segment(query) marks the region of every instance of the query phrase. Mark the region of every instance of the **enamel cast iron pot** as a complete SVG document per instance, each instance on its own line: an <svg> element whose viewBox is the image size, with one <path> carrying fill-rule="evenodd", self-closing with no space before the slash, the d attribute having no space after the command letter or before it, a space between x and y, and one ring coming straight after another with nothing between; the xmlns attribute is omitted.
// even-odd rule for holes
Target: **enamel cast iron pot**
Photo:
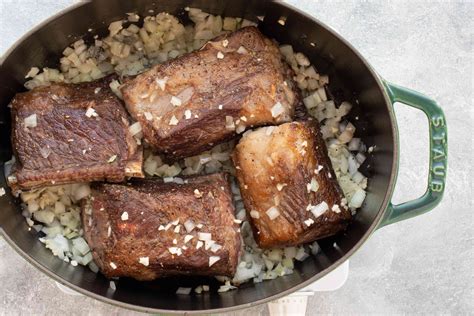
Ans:
<svg viewBox="0 0 474 316"><path fill-rule="evenodd" d="M321 278L347 260L378 228L427 212L439 203L443 194L446 174L447 132L443 112L434 101L416 92L387 82L380 77L354 48L337 34L319 21L285 4L271 1L239 0L154 1L148 0L97 0L90 2L82 2L49 19L22 38L0 60L0 165L11 159L10 128L10 114L7 106L16 92L24 91L24 76L32 66L57 67L63 49L79 38L92 39L93 34L87 31L91 27L98 36L106 36L109 23L125 17L127 12L135 12L142 16L149 15L152 8L156 14L163 11L174 14L188 24L184 7L195 7L216 15L242 17L259 23L259 27L265 35L283 44L291 44L296 51L303 52L321 73L330 75L329 89L336 101L349 100L355 107L348 118L357 126L356 137L361 137L366 144L375 148L360 169L369 178L366 200L345 233L320 241L321 251L318 255L297 263L294 274L256 284L246 283L237 290L223 293L216 293L218 283L212 279L194 278L172 278L149 282L140 282L124 278L116 282L118 290L112 291L106 278L83 267L74 267L53 256L38 240L37 232L29 231L20 209L20 202L8 193L0 198L0 232L8 243L29 262L55 280L79 292L105 302L144 312L162 313L185 312L194 313L230 311L260 304L291 293ZM393 106L396 101L422 110L429 120L430 140L430 153L428 185L425 194L416 200L397 205L390 202L397 178L399 151L398 131ZM175 295L178 286L188 287L211 283L211 291L200 295ZM0 187L7 187L3 172L0 173ZM277 22L281 17L287 18L284 26Z"/></svg>

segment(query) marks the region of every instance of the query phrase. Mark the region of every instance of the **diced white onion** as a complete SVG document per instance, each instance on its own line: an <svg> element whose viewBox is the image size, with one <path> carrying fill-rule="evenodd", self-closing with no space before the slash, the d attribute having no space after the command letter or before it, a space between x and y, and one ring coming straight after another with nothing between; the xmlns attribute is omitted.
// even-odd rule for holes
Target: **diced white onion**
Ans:
<svg viewBox="0 0 474 316"><path fill-rule="evenodd" d="M351 199L349 203L349 207L356 208L357 208L361 207L364 200L366 196L366 192L364 190L360 189L358 189L354 194Z"/></svg>
<svg viewBox="0 0 474 316"><path fill-rule="evenodd" d="M203 241L207 241L212 240L212 236L211 233L207 233L199 232L198 235L198 239Z"/></svg>
<svg viewBox="0 0 474 316"><path fill-rule="evenodd" d="M267 216L272 220L274 220L276 218L280 215L280 213L276 207L274 206L270 207L266 212Z"/></svg>
<svg viewBox="0 0 474 316"><path fill-rule="evenodd" d="M80 237L77 238L72 240L73 247L79 251L82 255L86 255L90 250L90 249L87 243L84 238Z"/></svg>
<svg viewBox="0 0 474 316"><path fill-rule="evenodd" d="M218 257L220 256L210 256L209 259L209 267L210 267L222 258Z"/></svg>
<svg viewBox="0 0 474 316"><path fill-rule="evenodd" d="M134 136L141 132L142 132L142 128L140 122L135 122L129 127L129 131L132 136Z"/></svg>
<svg viewBox="0 0 474 316"><path fill-rule="evenodd" d="M127 221L129 218L128 211L127 213L126 211L122 213L121 216L121 220L123 221Z"/></svg>
<svg viewBox="0 0 474 316"><path fill-rule="evenodd" d="M94 117L98 117L98 115L94 108L90 107L88 107L86 111L85 116L89 118Z"/></svg>
<svg viewBox="0 0 474 316"><path fill-rule="evenodd" d="M74 194L74 198L77 202L78 201L90 195L92 193L88 184L82 184L75 190Z"/></svg>
<svg viewBox="0 0 474 316"><path fill-rule="evenodd" d="M240 46L237 51L237 53L242 54L246 54L248 52L246 48L242 46Z"/></svg>
<svg viewBox="0 0 474 316"><path fill-rule="evenodd" d="M189 219L184 222L184 226L185 228L188 233L192 231L195 227L195 226L194 222L190 219Z"/></svg>
<svg viewBox="0 0 474 316"><path fill-rule="evenodd" d="M29 128L33 128L37 126L37 116L36 114L32 114L24 119L24 121L25 127Z"/></svg>
<svg viewBox="0 0 474 316"><path fill-rule="evenodd" d="M351 151L358 151L360 147L361 139L359 138L352 138L349 143L348 145L348 149Z"/></svg>
<svg viewBox="0 0 474 316"><path fill-rule="evenodd" d="M150 121L153 120L153 115L149 112L145 111L147 112L144 112L144 117L145 115L146 120Z"/></svg>
<svg viewBox="0 0 474 316"><path fill-rule="evenodd" d="M169 122L169 125L178 125L179 120L176 118L177 117L173 115Z"/></svg>
<svg viewBox="0 0 474 316"><path fill-rule="evenodd" d="M148 266L149 264L149 257L140 257L139 259L139 263L145 266Z"/></svg>
<svg viewBox="0 0 474 316"><path fill-rule="evenodd" d="M276 118L277 117L286 111L285 110L285 109L280 102L278 102L272 107L271 111L272 117Z"/></svg>
<svg viewBox="0 0 474 316"><path fill-rule="evenodd" d="M175 96L172 96L170 102L171 104L175 106L179 106L182 105L182 100L179 98Z"/></svg>
<svg viewBox="0 0 474 316"><path fill-rule="evenodd" d="M326 212L329 208L328 204L324 201L318 204L319 205L311 206L310 209L311 213L317 218Z"/></svg>
<svg viewBox="0 0 474 316"><path fill-rule="evenodd" d="M310 190L314 192L317 192L319 188L319 184L315 178L314 177L311 179L310 186Z"/></svg>
<svg viewBox="0 0 474 316"><path fill-rule="evenodd" d="M233 117L231 116L227 116L225 117L226 121L226 126L225 124L226 129L231 130L235 130L235 125L233 119Z"/></svg>
<svg viewBox="0 0 474 316"><path fill-rule="evenodd" d="M185 245L187 242L188 242L195 237L192 235L185 235L184 240Z"/></svg>
<svg viewBox="0 0 474 316"><path fill-rule="evenodd" d="M164 91L166 86L167 80L168 82L168 77L165 77L161 79L160 78L156 79L156 82L162 91Z"/></svg>
<svg viewBox="0 0 474 316"><path fill-rule="evenodd" d="M303 261L310 256L306 253L304 247L300 247L297 252L296 257L295 255L295 259L299 261Z"/></svg>
<svg viewBox="0 0 474 316"><path fill-rule="evenodd" d="M253 210L250 212L250 216L253 218L258 219L260 216L259 212L255 210Z"/></svg>
<svg viewBox="0 0 474 316"><path fill-rule="evenodd" d="M189 295L191 292L192 288L180 287L179 287L176 292L176 294L181 295Z"/></svg>

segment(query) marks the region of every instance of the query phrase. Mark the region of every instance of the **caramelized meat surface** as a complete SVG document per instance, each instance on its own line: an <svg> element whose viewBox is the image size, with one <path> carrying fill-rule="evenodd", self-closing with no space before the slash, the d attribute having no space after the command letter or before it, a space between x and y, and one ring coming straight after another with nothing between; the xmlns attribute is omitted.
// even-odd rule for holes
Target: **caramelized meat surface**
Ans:
<svg viewBox="0 0 474 316"><path fill-rule="evenodd" d="M245 134L237 145L233 155L238 180L245 207L252 224L255 238L259 245L264 248L279 246L297 245L332 235L345 228L351 217L331 166L324 142L315 123L309 122L293 122L274 127L265 127Z"/></svg>
<svg viewBox="0 0 474 316"><path fill-rule="evenodd" d="M109 184L96 184L92 191L92 199L83 204L82 217L85 237L92 250L95 261L106 277L130 277L140 280L152 280L160 277L174 275L205 275L209 276L220 275L232 276L235 272L240 252L240 239L239 226L234 223L234 209L231 198L231 192L227 177L223 174L215 174L189 178L183 184L158 182L157 180L138 180L127 185Z"/></svg>
<svg viewBox="0 0 474 316"><path fill-rule="evenodd" d="M131 176L142 177L142 152L128 131L129 126L128 115L120 100L108 89L110 79L106 78L95 82L79 84L54 84L50 86L36 88L31 91L17 94L11 102L12 112L12 142L16 161L10 183L12 187L27 189L45 185L105 180L115 182L120 182Z"/></svg>
<svg viewBox="0 0 474 316"><path fill-rule="evenodd" d="M246 127L279 124L290 121L294 115L295 107L301 99L295 84L292 79L292 71L282 60L279 50L275 43L265 37L254 27L246 27L232 33L221 36L205 44L203 48L159 65L129 81L122 86L122 93L127 107L133 118L141 123L145 139L150 143L155 150L165 155L172 160L197 154L244 131Z"/></svg>

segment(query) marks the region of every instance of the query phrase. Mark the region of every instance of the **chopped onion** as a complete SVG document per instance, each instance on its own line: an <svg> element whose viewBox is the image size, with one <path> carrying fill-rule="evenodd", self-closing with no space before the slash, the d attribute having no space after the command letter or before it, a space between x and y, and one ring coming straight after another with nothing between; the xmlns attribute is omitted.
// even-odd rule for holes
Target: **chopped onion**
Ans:
<svg viewBox="0 0 474 316"><path fill-rule="evenodd" d="M192 288L180 287L179 287L176 292L176 294L181 295L189 295L191 292Z"/></svg>
<svg viewBox="0 0 474 316"><path fill-rule="evenodd" d="M285 248L284 249L284 253L285 257L291 259L295 257L297 252L297 251L296 247L287 247Z"/></svg>
<svg viewBox="0 0 474 316"><path fill-rule="evenodd" d="M139 259L139 263L145 266L149 266L149 257L140 257Z"/></svg>
<svg viewBox="0 0 474 316"><path fill-rule="evenodd" d="M198 235L198 239L203 241L207 241L212 240L212 236L211 233L207 233L199 232Z"/></svg>
<svg viewBox="0 0 474 316"><path fill-rule="evenodd" d="M223 53L219 51L217 54L217 58L219 59L223 59L224 58L224 54Z"/></svg>
<svg viewBox="0 0 474 316"><path fill-rule="evenodd" d="M171 104L175 106L179 106L182 105L182 100L179 98L175 96L172 96L170 102Z"/></svg>
<svg viewBox="0 0 474 316"><path fill-rule="evenodd" d="M222 247L222 246L216 243L214 243L210 246L210 250L214 253L221 249Z"/></svg>
<svg viewBox="0 0 474 316"><path fill-rule="evenodd" d="M142 128L140 122L136 122L129 127L129 131L132 136L134 136L141 132L142 132Z"/></svg>
<svg viewBox="0 0 474 316"><path fill-rule="evenodd" d="M184 240L185 245L187 242L188 242L195 237L191 235L185 235Z"/></svg>
<svg viewBox="0 0 474 316"><path fill-rule="evenodd" d="M150 121L153 120L153 115L149 112L145 111L147 112L144 112L144 117L145 115L146 120Z"/></svg>
<svg viewBox="0 0 474 316"><path fill-rule="evenodd" d="M271 111L272 117L276 118L277 117L286 111L285 110L285 109L280 102L278 102L272 107Z"/></svg>
<svg viewBox="0 0 474 316"><path fill-rule="evenodd" d="M235 125L233 119L233 117L231 116L227 116L225 117L226 123L225 128L229 130L235 130Z"/></svg>
<svg viewBox="0 0 474 316"><path fill-rule="evenodd" d="M220 256L210 256L209 259L209 267L210 267L222 258L218 257Z"/></svg>
<svg viewBox="0 0 474 316"><path fill-rule="evenodd" d="M352 139L356 129L355 130L355 126L349 122L346 126L343 132L339 135L338 140L342 143L344 144L350 142Z"/></svg>
<svg viewBox="0 0 474 316"><path fill-rule="evenodd" d="M304 223L307 224L305 225L309 227L310 226L313 224L314 224L314 220L310 218L304 221Z"/></svg>
<svg viewBox="0 0 474 316"><path fill-rule="evenodd" d="M310 256L306 253L304 247L300 247L297 252L296 257L295 255L295 259L299 261L303 261Z"/></svg>
<svg viewBox="0 0 474 316"><path fill-rule="evenodd" d="M260 216L259 212L255 210L253 210L250 212L250 216L253 218L258 219Z"/></svg>
<svg viewBox="0 0 474 316"><path fill-rule="evenodd" d="M116 289L116 285L114 281L110 281L109 284L109 288L110 286L111 290L115 291Z"/></svg>
<svg viewBox="0 0 474 316"><path fill-rule="evenodd" d="M190 219L189 219L184 222L184 226L187 232L192 232L195 227L195 226L194 222Z"/></svg>
<svg viewBox="0 0 474 316"><path fill-rule="evenodd" d="M360 147L361 139L359 138L352 138L349 143L348 145L348 149L351 151L358 151Z"/></svg>
<svg viewBox="0 0 474 316"><path fill-rule="evenodd" d="M326 92L324 87L322 87L317 90L317 94L318 94L321 100L321 101L325 101L329 100L327 98Z"/></svg>
<svg viewBox="0 0 474 316"><path fill-rule="evenodd" d="M198 240L196 245L196 249L198 249L202 247L204 243L200 240Z"/></svg>
<svg viewBox="0 0 474 316"><path fill-rule="evenodd" d="M181 255L181 249L177 247L169 247L168 250L171 254Z"/></svg>
<svg viewBox="0 0 474 316"><path fill-rule="evenodd" d="M26 75L25 78L32 78L34 77L39 73L40 69L36 67L32 67Z"/></svg>
<svg viewBox="0 0 474 316"><path fill-rule="evenodd" d="M90 195L92 193L88 184L82 184L75 190L74 194L74 198L77 202L78 201Z"/></svg>
<svg viewBox="0 0 474 316"><path fill-rule="evenodd" d="M349 173L351 176L355 174L357 171L359 167L359 164L356 159L352 154L350 154L347 159L348 159L348 169Z"/></svg>
<svg viewBox="0 0 474 316"><path fill-rule="evenodd" d="M169 122L169 125L178 125L179 120L177 119L175 115L173 115Z"/></svg>
<svg viewBox="0 0 474 316"><path fill-rule="evenodd" d="M329 208L328 204L324 201L318 204L319 205L311 206L309 209L313 215L317 218L326 212Z"/></svg>
<svg viewBox="0 0 474 316"><path fill-rule="evenodd" d="M110 158L106 161L109 163L111 163L115 161L117 157L117 155L114 155L110 156Z"/></svg>
<svg viewBox="0 0 474 316"><path fill-rule="evenodd" d="M29 128L33 128L37 126L37 116L36 114L32 114L24 119L24 121L25 127Z"/></svg>
<svg viewBox="0 0 474 316"><path fill-rule="evenodd" d="M358 171L356 172L352 175L352 179L355 183L360 184L358 183L362 182L365 177L361 172Z"/></svg>
<svg viewBox="0 0 474 316"><path fill-rule="evenodd" d="M242 54L246 54L248 52L246 48L242 46L240 46L237 51L237 53Z"/></svg>
<svg viewBox="0 0 474 316"><path fill-rule="evenodd" d="M309 66L310 64L310 63L308 59L304 54L300 53L296 53L295 56L295 58L298 64L302 66Z"/></svg>
<svg viewBox="0 0 474 316"><path fill-rule="evenodd" d="M310 191L317 192L319 188L319 184L315 178L314 177L311 179L310 186Z"/></svg>
<svg viewBox="0 0 474 316"><path fill-rule="evenodd" d="M127 213L126 211L122 213L121 216L121 220L123 221L127 221L129 218L128 211Z"/></svg>
<svg viewBox="0 0 474 316"><path fill-rule="evenodd" d="M119 20L121 21L117 21L110 23L108 29L110 32L110 36L113 36L119 33L119 31L123 28L122 25L123 21Z"/></svg>
<svg viewBox="0 0 474 316"><path fill-rule="evenodd" d="M167 77L165 77L161 79L159 78L156 79L156 82L162 91L166 90L165 89L166 84L169 78Z"/></svg>
<svg viewBox="0 0 474 316"><path fill-rule="evenodd" d="M364 190L360 189L358 189L354 194L351 199L349 203L349 207L356 208L357 208L361 207L364 200L366 196L366 192Z"/></svg>
<svg viewBox="0 0 474 316"><path fill-rule="evenodd" d="M272 220L274 220L276 218L280 215L280 213L276 207L274 206L270 207L266 212L267 216Z"/></svg>
<svg viewBox="0 0 474 316"><path fill-rule="evenodd" d="M320 247L316 240L312 245L310 245L311 250L311 254L315 256L316 255L319 253L320 249Z"/></svg>
<svg viewBox="0 0 474 316"><path fill-rule="evenodd" d="M98 117L98 113L96 112L94 108L90 107L88 107L86 111L85 116L89 118L94 117Z"/></svg>
<svg viewBox="0 0 474 316"><path fill-rule="evenodd" d="M80 237L77 238L72 240L73 247L77 249L82 255L86 255L90 250L90 249L87 243L84 238Z"/></svg>
<svg viewBox="0 0 474 316"><path fill-rule="evenodd" d="M359 164L361 164L365 161L366 157L365 155L359 152L358 154L357 152L356 159L357 160Z"/></svg>

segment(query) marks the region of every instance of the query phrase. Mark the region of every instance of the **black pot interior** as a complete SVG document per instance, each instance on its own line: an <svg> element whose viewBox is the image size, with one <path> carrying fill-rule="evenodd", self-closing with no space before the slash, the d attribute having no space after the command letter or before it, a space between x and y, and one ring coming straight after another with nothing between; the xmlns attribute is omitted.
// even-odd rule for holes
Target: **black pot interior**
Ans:
<svg viewBox="0 0 474 316"><path fill-rule="evenodd" d="M321 73L330 74L329 89L337 101L350 100L355 106L349 117L357 128L356 136L361 137L368 146L376 145L377 151L367 159L361 170L369 179L368 194L364 204L346 233L319 242L323 251L317 256L297 264L294 274L258 284L247 283L236 291L216 294L217 283L213 279L193 278L171 278L145 283L127 279L118 280L116 292L110 289L108 280L84 267L74 267L56 258L38 240L37 232L28 230L17 200L8 195L0 198L0 225L7 239L28 259L41 265L44 270L66 282L102 297L114 300L118 303L131 304L144 311L150 311L154 309L195 311L225 308L254 303L289 290L316 276L320 277L351 254L374 229L374 224L383 212L385 199L390 195L392 171L395 162L394 129L389 108L383 94L373 74L359 57L341 40L317 22L295 10L277 2L247 1L203 1L155 1L100 0L84 4L51 21L25 38L3 61L0 70L0 158L1 164L11 158L10 135L10 114L7 105L15 93L23 90L24 76L32 66L43 66L56 67L63 48L81 37L90 40L94 34L106 35L108 23L125 17L126 12L136 12L142 16L150 15L149 10L153 9L155 13L165 11L181 17L186 23L184 8L188 6L201 8L205 11L218 15L243 17L258 22L258 16L266 16L258 25L264 33L282 43L291 43L295 50L305 53ZM205 294L184 296L174 294L178 286L191 286L209 283L215 290ZM6 187L3 171L0 176L0 187ZM281 15L287 18L284 26L277 23ZM93 27L94 33L86 32ZM333 246L336 241L338 248Z"/></svg>

